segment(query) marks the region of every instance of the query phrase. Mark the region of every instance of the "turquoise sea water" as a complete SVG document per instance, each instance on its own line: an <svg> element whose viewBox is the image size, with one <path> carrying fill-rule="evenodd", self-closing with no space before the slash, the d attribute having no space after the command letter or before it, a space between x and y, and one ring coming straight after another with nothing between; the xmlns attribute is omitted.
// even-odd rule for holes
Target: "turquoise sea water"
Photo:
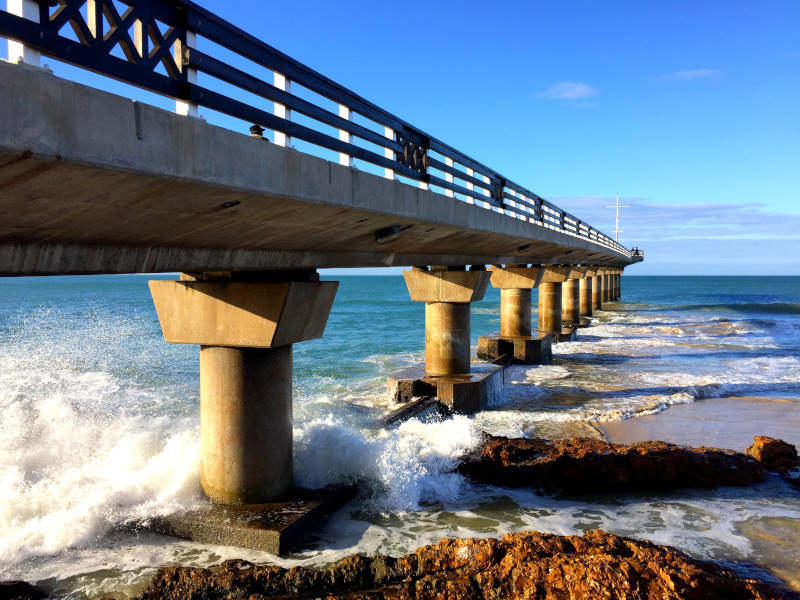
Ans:
<svg viewBox="0 0 800 600"><path fill-rule="evenodd" d="M377 428L377 421L390 407L384 393L386 374L421 361L424 350L424 305L410 302L402 277L343 277L324 338L295 345L295 481L306 486L358 481L363 492L298 552L281 564L320 564L357 551L399 554L445 536L495 535L525 529L572 533L595 527L675 545L697 556L780 567L744 529L758 519L777 519L778 538L800 531L800 497L777 478L753 488L594 498L550 497L471 484L453 472L458 457L476 446L482 431L507 435L598 435L597 424L661 413L675 406L734 396L780 398L789 408L783 423L765 423L759 433L797 431L792 443L800 443L800 364L800 277L622 277L623 300L596 314L592 328L581 330L577 342L556 345L553 365L509 369L501 402L475 417L423 415L389 431ZM198 348L164 343L143 276L0 279L0 579L19 578L40 582L62 595L123 594L137 590L157 566L169 563L210 564L233 556L273 562L276 558L229 548L209 547L126 530L122 525L204 502L199 490ZM472 306L472 338L499 329L499 292L490 288L484 300Z"/></svg>

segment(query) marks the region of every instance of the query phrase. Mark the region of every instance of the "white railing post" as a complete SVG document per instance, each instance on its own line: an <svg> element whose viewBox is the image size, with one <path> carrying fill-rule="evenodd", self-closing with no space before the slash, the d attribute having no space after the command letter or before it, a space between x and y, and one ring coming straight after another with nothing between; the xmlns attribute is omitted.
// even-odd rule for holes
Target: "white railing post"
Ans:
<svg viewBox="0 0 800 600"><path fill-rule="evenodd" d="M466 186L468 190L474 190L474 185L471 181L466 181ZM466 170L467 175L474 178L474 170L468 167ZM467 203L474 204L474 198L470 197L467 197Z"/></svg>
<svg viewBox="0 0 800 600"><path fill-rule="evenodd" d="M12 63L22 63L34 66L40 66L41 57L38 51L25 46L20 42L8 39L8 60ZM7 0L7 11L11 14L39 23L39 14L39 3L33 0Z"/></svg>
<svg viewBox="0 0 800 600"><path fill-rule="evenodd" d="M352 156L346 153L340 152L339 155L339 164L344 166L353 167L354 163ZM339 116L344 119L350 121L352 117L350 108L342 104L339 104ZM352 143L352 134L348 131L344 129L339 129L339 140L348 143Z"/></svg>
<svg viewBox="0 0 800 600"><path fill-rule="evenodd" d="M197 83L197 70L189 68L184 65L184 56L185 50L182 46L180 40L175 42L174 53L175 64L182 70L186 69L186 79L188 83L193 84ZM176 113L185 116L197 117L199 115L197 103L180 100L176 100ZM190 48L196 48L196 33L191 31L187 31L186 38L186 46ZM143 34L141 39L143 42Z"/></svg>
<svg viewBox="0 0 800 600"><path fill-rule="evenodd" d="M396 141L395 134L394 130L388 126L384 126L384 136L392 141ZM396 179L394 170L388 167L384 169L384 177L388 179L394 180ZM395 160L395 152L390 148L384 148L384 157L391 160Z"/></svg>
<svg viewBox="0 0 800 600"><path fill-rule="evenodd" d="M445 180L450 183L454 183L454 176L450 173L445 173ZM454 163L453 159L445 156L445 164L450 167L453 167ZM445 195L449 197L454 197L454 191L447 189L445 191Z"/></svg>
<svg viewBox="0 0 800 600"><path fill-rule="evenodd" d="M291 92L291 82L282 74L275 70L273 78L274 87L282 91ZM283 104L274 101L274 116L291 121L291 111ZM274 143L279 146L286 147L292 147L291 137L284 133L276 130L274 133Z"/></svg>

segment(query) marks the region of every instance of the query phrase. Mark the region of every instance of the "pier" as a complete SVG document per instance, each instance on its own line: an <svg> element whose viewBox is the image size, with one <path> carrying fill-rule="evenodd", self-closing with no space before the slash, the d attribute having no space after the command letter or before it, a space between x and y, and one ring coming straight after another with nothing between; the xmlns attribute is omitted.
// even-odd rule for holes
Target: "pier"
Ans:
<svg viewBox="0 0 800 600"><path fill-rule="evenodd" d="M298 62L192 2L181 0L123 0L123 14L111 0L9 0L8 10L0 10L0 36L9 39L9 62L0 64L0 276L181 272L179 280L149 282L165 342L198 346L202 451L201 486L214 503L209 510L164 520L164 531L206 542L240 544L281 553L315 519L322 518L347 498L341 490L310 493L292 485L292 345L323 336L338 284L319 280L318 268L403 266L410 301L425 303L425 364L390 378L390 392L399 404L430 397L450 412L472 413L486 408L501 382L504 364L538 364L550 361L552 344L572 340L595 312L621 298L621 274L644 257L528 189ZM42 66L46 56L175 100L174 112L58 77ZM482 299L489 284L501 292L501 331L480 333L477 362L470 358L470 305ZM222 46L274 75L266 81L200 50L200 39ZM264 101L257 106L224 91L232 86ZM318 94L317 104L293 92L293 85ZM224 129L211 122L222 115L241 129ZM538 298L538 323L531 316L534 289Z"/></svg>

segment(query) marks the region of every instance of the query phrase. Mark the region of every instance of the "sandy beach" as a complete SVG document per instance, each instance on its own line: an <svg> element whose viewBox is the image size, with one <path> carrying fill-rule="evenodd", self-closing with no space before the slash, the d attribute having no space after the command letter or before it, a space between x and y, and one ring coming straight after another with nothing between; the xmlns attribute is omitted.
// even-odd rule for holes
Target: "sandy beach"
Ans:
<svg viewBox="0 0 800 600"><path fill-rule="evenodd" d="M755 435L765 435L781 439L800 447L800 402L797 398L760 396L737 396L733 397L707 399L675 406L662 412L621 421L608 421L596 425L609 442L628 443L652 440L661 440L688 446L717 446L742 451L751 444ZM752 550L751 558L800 591L800 519L781 517L752 517L738 524L737 531L749 541ZM786 494L794 493L787 487ZM772 485L781 485L775 480Z"/></svg>

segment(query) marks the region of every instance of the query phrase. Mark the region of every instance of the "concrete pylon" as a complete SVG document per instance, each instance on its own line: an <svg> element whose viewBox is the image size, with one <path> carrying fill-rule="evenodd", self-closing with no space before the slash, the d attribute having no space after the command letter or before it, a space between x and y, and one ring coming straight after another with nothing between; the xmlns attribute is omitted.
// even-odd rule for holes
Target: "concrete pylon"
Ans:
<svg viewBox="0 0 800 600"><path fill-rule="evenodd" d="M419 268L414 268L403 273L408 290L412 300L426 302L426 337L425 370L427 375L444 375L468 373L470 369L470 302L483 299L491 275L486 270L423 270Z"/></svg>
<svg viewBox="0 0 800 600"><path fill-rule="evenodd" d="M579 304L580 316L592 316L593 312L593 285L595 272L594 269L588 268L584 275L584 277L580 279L579 288L579 295L580 299Z"/></svg>
<svg viewBox="0 0 800 600"><path fill-rule="evenodd" d="M539 307L538 324L539 330L557 335L561 332L562 326L562 287L563 283L557 282L548 282L540 285L539 292Z"/></svg>
<svg viewBox="0 0 800 600"><path fill-rule="evenodd" d="M196 344L200 346L201 444L201 484L206 495L217 503L244 504L262 503L284 496L292 486L292 344L322 337L338 286L338 282L321 282L313 271L305 274L305 280L280 281L283 275L270 273L261 275L243 274L240 281L235 273L219 277L183 275L181 281L150 281L149 285L165 340L169 343Z"/></svg>
<svg viewBox="0 0 800 600"><path fill-rule="evenodd" d="M412 368L391 376L388 381L389 394L398 402L409 402L413 397L435 395L438 402L455 412L470 413L481 410L488 405L490 394L502 384L502 368L497 365L470 365L470 302L482 300L491 276L482 266L471 270L444 267L414 268L403 272L411 300L426 302L425 366L422 372Z"/></svg>
<svg viewBox="0 0 800 600"><path fill-rule="evenodd" d="M478 341L478 359L492 361L511 357L516 362L526 364L536 364L549 361L551 357L551 339L548 333L532 332L532 319L531 304L532 290L538 287L544 271L540 266L512 265L490 267L492 286L501 290L501 333L481 336Z"/></svg>
<svg viewBox="0 0 800 600"><path fill-rule="evenodd" d="M562 314L562 288L564 283L570 279L574 267L566 266L546 266L539 288L538 327L540 332L549 333L555 341L568 341L574 337L574 329L570 327L565 327Z"/></svg>
<svg viewBox="0 0 800 600"><path fill-rule="evenodd" d="M611 301L611 275L608 271L604 271L603 278L603 291L602 302L606 303Z"/></svg>
<svg viewBox="0 0 800 600"><path fill-rule="evenodd" d="M576 278L572 277L562 284L562 323L576 328L580 323L580 278Z"/></svg>
<svg viewBox="0 0 800 600"><path fill-rule="evenodd" d="M592 306L593 310L602 310L602 293L603 282L602 271L599 269L595 271L595 275L593 279L592 290Z"/></svg>
<svg viewBox="0 0 800 600"><path fill-rule="evenodd" d="M508 337L529 336L531 332L531 289L501 288L501 336Z"/></svg>

